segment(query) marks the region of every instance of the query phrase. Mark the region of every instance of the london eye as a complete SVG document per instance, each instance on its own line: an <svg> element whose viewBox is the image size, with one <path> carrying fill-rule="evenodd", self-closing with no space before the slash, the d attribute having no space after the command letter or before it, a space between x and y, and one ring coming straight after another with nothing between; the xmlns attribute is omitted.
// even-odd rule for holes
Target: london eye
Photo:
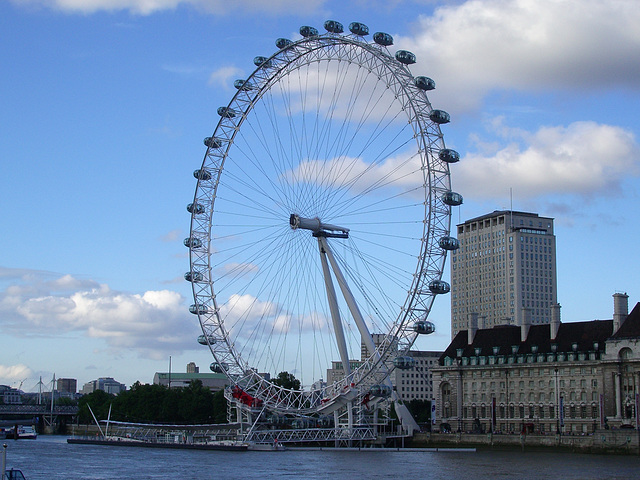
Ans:
<svg viewBox="0 0 640 480"><path fill-rule="evenodd" d="M190 235L184 242L189 249L190 267L184 278L192 284L194 302L189 309L199 320L203 334L198 340L212 352L211 371L225 374L230 381L229 398L254 421L270 417L316 422L329 417L332 425L372 425L383 422L382 407L395 402L397 412L402 408L389 380L392 369L412 369L411 347L418 336L433 332L434 326L427 319L435 297L450 290L442 278L447 251L457 248L457 240L450 236L451 207L462 203L462 197L451 189L449 166L460 158L457 152L445 147L441 126L450 120L447 112L433 108L426 94L436 87L432 79L410 73L416 56L407 50L392 51L393 37L380 31L370 36L368 26L354 21L346 31L338 21L326 21L324 34L309 26L301 27L299 40L277 39L275 54L254 57L253 73L233 83L237 90L228 104L210 108L217 122L212 134L204 139L205 157L193 174L197 182L193 199L187 208L191 215ZM289 373L300 383L284 384L278 375Z"/></svg>

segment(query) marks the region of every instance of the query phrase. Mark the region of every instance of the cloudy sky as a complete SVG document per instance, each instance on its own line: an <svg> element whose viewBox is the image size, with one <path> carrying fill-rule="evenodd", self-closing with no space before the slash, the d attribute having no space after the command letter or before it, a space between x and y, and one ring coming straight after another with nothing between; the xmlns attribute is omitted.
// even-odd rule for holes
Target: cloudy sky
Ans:
<svg viewBox="0 0 640 480"><path fill-rule="evenodd" d="M252 73L254 56L274 53L276 37L297 38L301 24L321 28L326 19L364 22L373 30L393 34L396 47L414 51L418 60L411 72L433 78L438 88L428 95L434 106L450 112L453 122L443 127L446 145L461 152L461 161L451 169L454 189L464 195L465 204L454 212L454 223L498 209L512 208L555 218L558 256L558 296L564 321L612 318L612 293L628 292L631 307L640 300L640 257L634 246L640 229L640 158L638 110L640 99L640 13L635 0L485 0L451 1L423 0L362 1L307 0L6 0L0 3L0 106L0 211L3 227L0 248L0 383L34 390L40 376L46 384L53 376L77 378L79 385L106 375L124 383L151 382L156 371L167 371L170 355L175 371L194 361L206 372L211 357L193 340L200 333L195 317L187 312L191 289L181 276L188 268L187 249L181 244L190 227L186 208L196 185L191 174L203 158L202 137L210 135L217 121L215 109L233 96L232 80ZM449 340L449 298L439 298L431 317L440 331L418 346L423 349L444 349Z"/></svg>

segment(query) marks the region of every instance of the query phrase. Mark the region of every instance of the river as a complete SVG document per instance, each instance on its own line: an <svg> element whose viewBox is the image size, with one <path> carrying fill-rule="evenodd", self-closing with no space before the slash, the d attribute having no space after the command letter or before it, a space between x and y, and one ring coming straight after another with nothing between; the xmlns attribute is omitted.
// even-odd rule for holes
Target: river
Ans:
<svg viewBox="0 0 640 480"><path fill-rule="evenodd" d="M7 440L7 467L20 468L28 480L74 479L95 480L127 479L138 480L167 479L267 479L272 478L295 479L325 479L366 480L387 478L441 480L457 479L530 480L558 479L567 480L627 480L640 477L640 459L636 456L611 456L544 452L484 451L474 452L382 451L290 450L282 452L238 452L175 450L66 444L66 437L39 436L37 440Z"/></svg>

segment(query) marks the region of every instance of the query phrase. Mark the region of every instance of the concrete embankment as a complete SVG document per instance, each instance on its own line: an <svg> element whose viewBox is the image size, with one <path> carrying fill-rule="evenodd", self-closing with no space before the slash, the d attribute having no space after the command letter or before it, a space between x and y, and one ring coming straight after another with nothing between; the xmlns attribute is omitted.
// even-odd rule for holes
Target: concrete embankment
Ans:
<svg viewBox="0 0 640 480"><path fill-rule="evenodd" d="M479 434L457 433L446 434L434 433L417 433L411 441L407 441L406 446L411 447L474 447L479 450L486 449L517 449L522 451L548 449L587 453L640 455L640 432L634 429L622 430L597 430L594 434L584 435L568 435L502 434Z"/></svg>
<svg viewBox="0 0 640 480"><path fill-rule="evenodd" d="M449 434L431 433L416 433L412 439L405 439L403 445L398 448L438 449L515 450L523 451L546 450L603 454L640 455L640 431L633 429L620 429L618 430L598 430L594 433L586 435L543 435L529 434L525 435L517 434L467 434L453 433ZM79 426L70 426L67 431L67 435L73 435L94 437L100 433L96 425L83 425Z"/></svg>

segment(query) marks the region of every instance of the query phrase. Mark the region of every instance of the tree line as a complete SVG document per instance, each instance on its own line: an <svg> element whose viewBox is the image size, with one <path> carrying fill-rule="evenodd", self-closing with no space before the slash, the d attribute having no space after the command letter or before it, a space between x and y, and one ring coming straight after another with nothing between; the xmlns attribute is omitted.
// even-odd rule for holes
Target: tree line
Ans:
<svg viewBox="0 0 640 480"><path fill-rule="evenodd" d="M79 422L83 424L93 424L92 410L98 421L107 420L111 408L110 420L137 423L181 424L185 425L227 423L227 403L223 391L213 392L208 388L203 386L201 380L194 380L187 387L170 389L164 385L134 383L131 388L117 395L109 394L99 389L78 399L79 413ZM423 400L411 400L405 404L418 423L429 425L431 414L431 402ZM288 372L280 372L272 382L285 388L300 389L300 381Z"/></svg>
<svg viewBox="0 0 640 480"><path fill-rule="evenodd" d="M227 406L223 390L213 393L210 389L203 386L201 380L193 380L188 387L180 388L169 388L163 385L134 383L131 388L117 395L112 395L101 390L97 390L80 398L78 402L79 410L79 422L86 424L94 423L91 410L98 420L107 420L111 409L110 420L137 423L190 424L204 424L227 423Z"/></svg>

